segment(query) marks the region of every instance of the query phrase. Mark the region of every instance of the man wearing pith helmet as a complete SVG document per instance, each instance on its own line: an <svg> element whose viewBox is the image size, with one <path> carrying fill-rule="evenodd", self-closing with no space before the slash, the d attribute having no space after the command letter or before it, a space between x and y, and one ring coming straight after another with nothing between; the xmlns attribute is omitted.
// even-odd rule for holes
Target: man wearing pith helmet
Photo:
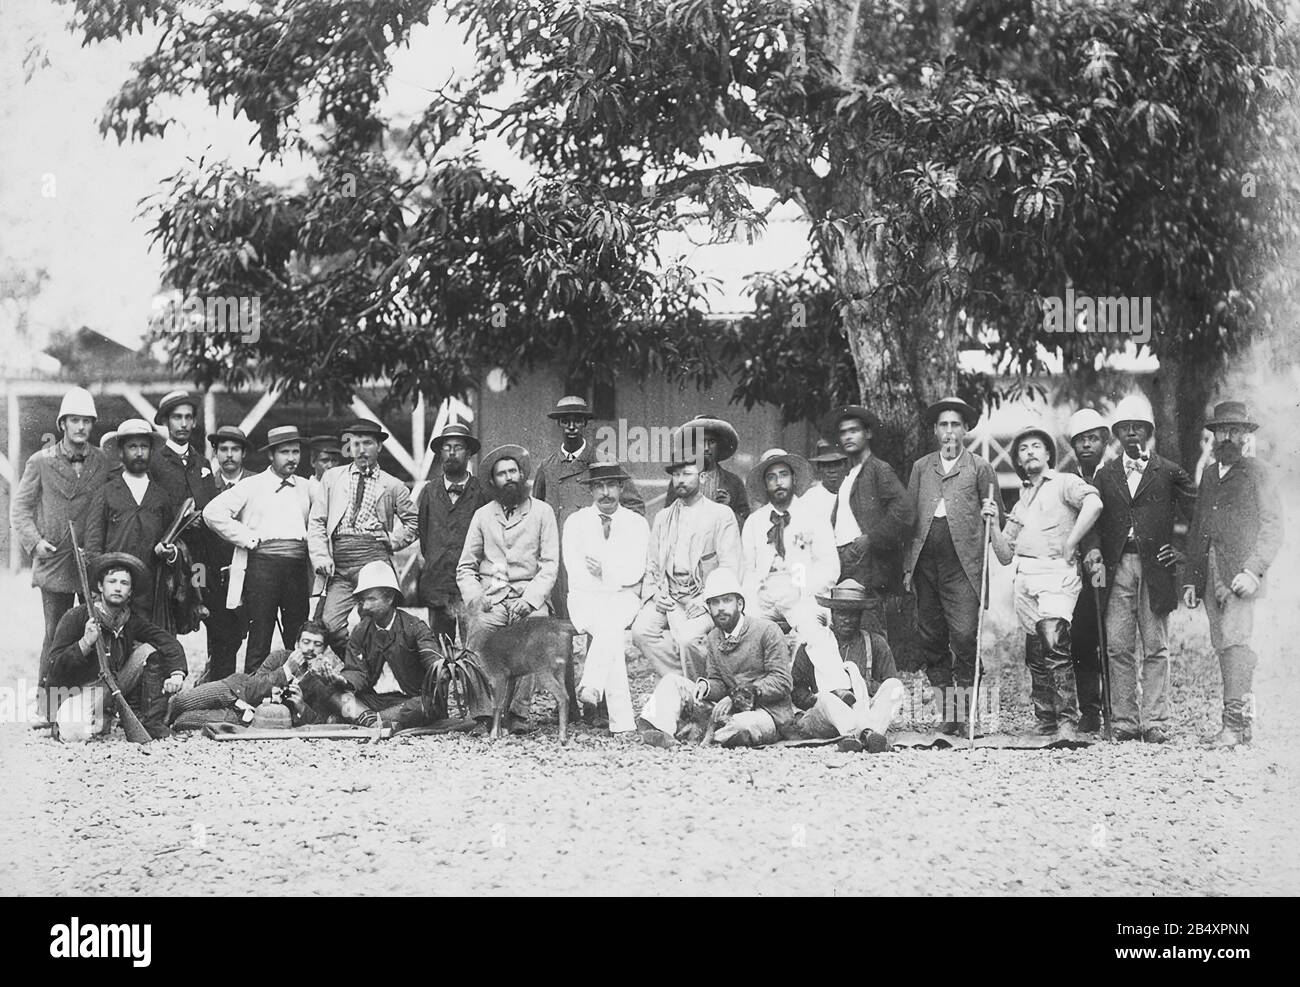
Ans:
<svg viewBox="0 0 1300 987"><path fill-rule="evenodd" d="M109 458L89 441L98 414L89 391L75 386L64 395L56 416L57 441L32 454L27 461L11 503L11 523L24 550L33 555L32 584L40 589L45 626L38 683L43 687L48 670L47 651L59 619L74 605L74 596L81 591L68 532L68 521L74 523L80 544L84 545L86 517L94 492L107 480L111 468Z"/></svg>

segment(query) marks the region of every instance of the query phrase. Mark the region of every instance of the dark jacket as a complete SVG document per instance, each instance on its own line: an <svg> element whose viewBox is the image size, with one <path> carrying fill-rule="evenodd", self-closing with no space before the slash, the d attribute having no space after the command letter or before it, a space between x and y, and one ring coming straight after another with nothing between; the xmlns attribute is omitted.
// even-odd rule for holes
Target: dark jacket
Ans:
<svg viewBox="0 0 1300 987"><path fill-rule="evenodd" d="M878 593L901 593L903 589L902 576L903 547L914 523L915 511L901 482L890 465L873 455L864 463L855 480L850 493L850 505L866 543L865 549L844 547L841 551L842 566L841 579L852 577ZM836 522L839 506L838 500L832 512L832 526Z"/></svg>
<svg viewBox="0 0 1300 987"><path fill-rule="evenodd" d="M595 461L596 453L593 445L589 440L579 455L571 462L565 462L562 448L551 452L539 465L534 475L531 496L549 503L555 512L557 524L562 530L564 521L574 512L591 505L590 488L581 482L587 475L590 465ZM630 479L624 482L620 503L626 508L644 516L645 504L634 481Z"/></svg>
<svg viewBox="0 0 1300 987"><path fill-rule="evenodd" d="M913 464L907 491L908 503L916 519L914 532L909 543L903 571L910 575L914 570L930 530L939 499L944 499L949 533L963 569L976 594L981 592L983 556L984 521L981 512L983 502L992 486L1002 522L1002 501L995 470L987 460L963 449L951 471L945 475L939 453L934 451Z"/></svg>
<svg viewBox="0 0 1300 987"><path fill-rule="evenodd" d="M1188 540L1187 563L1183 584L1194 586L1199 597L1207 594L1208 556L1212 546L1220 579L1226 586L1237 573L1247 569L1262 579L1279 551L1284 531L1280 504L1270 468L1255 458L1243 458L1220 479L1217 463L1210 463L1204 469ZM1262 584L1257 596L1263 596L1265 588Z"/></svg>
<svg viewBox="0 0 1300 987"><path fill-rule="evenodd" d="M399 609L395 613L393 623L387 633L376 627L370 618L364 618L349 636L342 674L355 692L369 691L379 679L385 662L389 664L405 696L420 695L426 673L441 656L431 630L424 622Z"/></svg>
<svg viewBox="0 0 1300 987"><path fill-rule="evenodd" d="M147 577L139 587L133 587L134 605L141 612L152 613L154 581L157 569L157 558L152 550L165 533L175 514L175 506L158 483L151 479L141 504L137 505L119 470L94 495L87 513L85 547L88 562L104 552L125 552L138 558L145 565Z"/></svg>
<svg viewBox="0 0 1300 987"><path fill-rule="evenodd" d="M1197 495L1195 482L1182 466L1152 453L1135 493L1130 495L1123 457L1117 456L1099 468L1091 481L1102 497L1103 510L1093 530L1107 570L1106 587L1113 585L1114 573L1121 560L1130 526L1138 543L1144 581L1147 585L1152 612L1161 616L1176 609L1178 600L1176 572L1158 562L1157 556L1161 546L1173 544L1175 514L1184 521L1191 521Z"/></svg>
<svg viewBox="0 0 1300 987"><path fill-rule="evenodd" d="M856 665L866 685L869 695L874 696L881 683L890 678L898 678L899 674L891 648L884 637L874 632L862 631L853 635L845 642L838 642L842 660ZM805 711L816 703L817 686L814 666L807 653L806 645L801 644L796 652L792 667L792 702L798 708ZM866 638L869 634L870 648L868 653Z"/></svg>
<svg viewBox="0 0 1300 987"><path fill-rule="evenodd" d="M727 490L730 500L729 505L736 517L738 526L743 530L744 521L751 511L744 482L738 475L727 470L720 464L715 467L717 471L719 488ZM664 507L669 506L677 499L675 489L670 482L667 490Z"/></svg>
<svg viewBox="0 0 1300 987"><path fill-rule="evenodd" d="M772 716L778 729L786 728L794 719L791 693L790 654L783 635L775 623L762 617L747 615L735 643L726 640L722 631L715 626L706 636L707 656L705 677L709 686L707 701L714 703L729 695L740 686L749 685L754 687L756 694L756 706L765 710Z"/></svg>
<svg viewBox="0 0 1300 987"><path fill-rule="evenodd" d="M423 562L418 585L419 603L432 607L445 607L462 599L456 583L456 570L474 512L492 500L483 481L471 474L467 479L464 491L453 506L441 474L424 484L418 499L418 534Z"/></svg>
<svg viewBox="0 0 1300 987"><path fill-rule="evenodd" d="M216 485L208 460L197 451L191 447L187 465L182 463L181 458L169 447L165 445L150 457L149 472L150 478L160 485L177 508L189 497L193 497L196 510L201 511L216 494Z"/></svg>

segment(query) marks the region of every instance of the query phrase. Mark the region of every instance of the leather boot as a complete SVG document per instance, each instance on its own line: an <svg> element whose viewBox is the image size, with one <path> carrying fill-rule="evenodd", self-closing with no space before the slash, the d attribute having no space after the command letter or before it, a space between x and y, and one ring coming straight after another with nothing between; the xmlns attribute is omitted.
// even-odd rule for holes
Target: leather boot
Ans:
<svg viewBox="0 0 1300 987"><path fill-rule="evenodd" d="M959 735L962 730L962 724L955 719L948 718L952 708L953 701L952 686L950 684L944 686L932 685L932 693L936 708L936 717L939 721L938 732L945 735Z"/></svg>
<svg viewBox="0 0 1300 987"><path fill-rule="evenodd" d="M1246 702L1242 700L1228 700L1223 703L1222 728L1217 734L1203 738L1203 743L1212 748L1232 748L1249 742L1249 726L1245 717Z"/></svg>
<svg viewBox="0 0 1300 987"><path fill-rule="evenodd" d="M1073 740L1077 738L1077 726L1079 718L1077 683L1070 653L1070 625L1068 621L1058 618L1046 618L1036 624L1044 653L1043 662L1050 671L1051 692L1058 739Z"/></svg>
<svg viewBox="0 0 1300 987"><path fill-rule="evenodd" d="M1052 700L1052 685L1050 675L1045 665L1041 640L1037 634L1030 634L1025 638L1026 661L1031 677L1031 700L1036 721L1035 732L1040 735L1049 735L1056 733L1056 717L1054 704Z"/></svg>

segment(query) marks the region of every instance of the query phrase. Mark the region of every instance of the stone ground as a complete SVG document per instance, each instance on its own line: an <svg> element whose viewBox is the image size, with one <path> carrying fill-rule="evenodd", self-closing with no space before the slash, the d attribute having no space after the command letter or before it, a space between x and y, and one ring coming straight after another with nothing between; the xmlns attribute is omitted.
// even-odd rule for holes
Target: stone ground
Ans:
<svg viewBox="0 0 1300 987"><path fill-rule="evenodd" d="M849 894L1291 895L1300 891L1300 857L1291 838L1300 791L1289 713L1300 696L1298 600L1276 592L1260 622L1268 639L1257 678L1260 712L1257 742L1249 749L1213 753L1196 747L1196 735L1216 725L1220 683L1200 612L1175 614L1172 628L1177 721L1170 746L1100 744L1075 751L900 751L874 756L815 749L665 751L581 728L567 750L558 747L553 724L530 736L493 742L468 736L401 738L376 745L322 741L222 744L191 736L135 748L117 736L82 746L62 745L18 722L0 724L0 891L53 895L527 893ZM2 575L6 632L0 644L0 686L34 678L41 612L35 592L12 576ZM1027 685L1015 635L995 612L992 661L1004 728L1015 729L1027 717ZM634 693L648 694L653 680L634 663ZM909 726L924 726L932 710L911 710ZM198 656L202 638L192 635L186 646Z"/></svg>

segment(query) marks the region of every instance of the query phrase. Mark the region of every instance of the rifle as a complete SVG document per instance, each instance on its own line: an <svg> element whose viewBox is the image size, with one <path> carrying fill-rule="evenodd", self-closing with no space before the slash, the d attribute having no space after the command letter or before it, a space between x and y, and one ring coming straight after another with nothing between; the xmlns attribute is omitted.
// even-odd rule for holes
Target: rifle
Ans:
<svg viewBox="0 0 1300 987"><path fill-rule="evenodd" d="M986 517L983 538L983 552L980 607L978 612L974 682L968 715L968 740L974 745L981 675L983 632L985 616L989 603L989 571L992 519ZM989 499L994 499L997 490L993 483L989 486Z"/></svg>
<svg viewBox="0 0 1300 987"><path fill-rule="evenodd" d="M95 610L90 588L84 554L77 542L74 525L70 520L69 531L73 553L76 561L82 597L86 602L88 614L99 625L100 633L95 640L99 672L113 699L115 709L122 723L126 736L131 742L143 744L151 742L152 738L123 696L117 679L110 666L104 627Z"/></svg>
<svg viewBox="0 0 1300 987"><path fill-rule="evenodd" d="M1106 584L1105 563L1100 561L1090 579L1093 591L1098 629L1098 648L1101 673L1103 716L1103 734L1108 741L1113 741L1113 719L1111 685L1105 624L1102 591Z"/></svg>

